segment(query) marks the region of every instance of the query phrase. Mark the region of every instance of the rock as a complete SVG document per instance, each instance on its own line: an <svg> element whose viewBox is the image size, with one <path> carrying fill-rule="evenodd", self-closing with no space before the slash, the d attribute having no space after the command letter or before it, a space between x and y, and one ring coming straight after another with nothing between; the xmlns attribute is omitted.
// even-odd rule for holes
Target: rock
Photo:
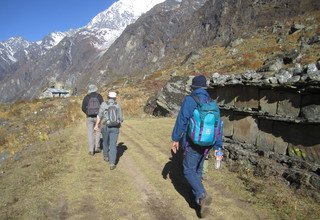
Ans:
<svg viewBox="0 0 320 220"><path fill-rule="evenodd" d="M320 178L317 174L317 177L316 175L312 175L310 178L309 182L310 184L311 185L318 190L320 190Z"/></svg>
<svg viewBox="0 0 320 220"><path fill-rule="evenodd" d="M307 68L307 73L310 74L316 73L318 70L318 69L315 63L307 65L306 70Z"/></svg>
<svg viewBox="0 0 320 220"><path fill-rule="evenodd" d="M168 116L177 114L179 110L184 97L188 93L190 89L191 81L192 77L187 77L175 76L170 79L156 97L150 99L145 107L145 111L150 114L161 116Z"/></svg>
<svg viewBox="0 0 320 220"><path fill-rule="evenodd" d="M320 193L316 192L313 191L312 193L311 191L311 195L313 199L314 198L316 202L320 203Z"/></svg>
<svg viewBox="0 0 320 220"><path fill-rule="evenodd" d="M293 24L290 29L289 34L291 34L295 33L295 32L300 30L306 27L302 24Z"/></svg>
<svg viewBox="0 0 320 220"><path fill-rule="evenodd" d="M286 84L288 81L292 76L293 75L289 72L285 70L281 70L281 71L278 72L280 73L275 74L275 76L281 85L282 84Z"/></svg>
<svg viewBox="0 0 320 220"><path fill-rule="evenodd" d="M293 77L289 78L287 82L292 84L295 83L299 82L301 77L298 75L294 75L296 76L291 76Z"/></svg>
<svg viewBox="0 0 320 220"><path fill-rule="evenodd" d="M215 85L224 85L229 77L228 75L220 75L220 77L216 78L212 78L212 83Z"/></svg>
<svg viewBox="0 0 320 220"><path fill-rule="evenodd" d="M263 76L263 74L259 73L255 72L257 71L251 70L246 71L243 75L242 73L242 78L246 80L254 80L256 82L262 78Z"/></svg>
<svg viewBox="0 0 320 220"><path fill-rule="evenodd" d="M262 75L262 79L267 79L271 77L274 77L274 72L260 72L258 73Z"/></svg>
<svg viewBox="0 0 320 220"><path fill-rule="evenodd" d="M302 171L293 169L288 169L290 170L286 170L283 174L283 177L288 181L289 181L291 186L293 186L297 188L299 188L303 181L303 180L305 177L304 173Z"/></svg>
<svg viewBox="0 0 320 220"><path fill-rule="evenodd" d="M242 43L243 43L243 39L241 38L235 40L231 43L231 47L236 47Z"/></svg>
<svg viewBox="0 0 320 220"><path fill-rule="evenodd" d="M320 70L320 59L319 59L316 64L318 70Z"/></svg>
<svg viewBox="0 0 320 220"><path fill-rule="evenodd" d="M200 58L200 54L198 52L192 51L194 52L189 53L186 57L182 62L181 65L192 63L199 59Z"/></svg>
<svg viewBox="0 0 320 220"><path fill-rule="evenodd" d="M251 75L253 80L259 80L264 76L262 74L255 72L257 71L252 71L252 75Z"/></svg>
<svg viewBox="0 0 320 220"><path fill-rule="evenodd" d="M283 66L283 60L278 58L278 59L272 61L266 64L261 68L257 71L260 72L276 72L280 70Z"/></svg>
<svg viewBox="0 0 320 220"><path fill-rule="evenodd" d="M296 63L294 67L291 71L292 71L293 75L301 75L299 74L303 73L303 66L301 64L297 63Z"/></svg>
<svg viewBox="0 0 320 220"><path fill-rule="evenodd" d="M319 70L311 74L308 74L310 79L313 81L317 81L320 82L320 71Z"/></svg>
<svg viewBox="0 0 320 220"><path fill-rule="evenodd" d="M212 74L212 78L219 78L221 75L218 73L216 72Z"/></svg>
<svg viewBox="0 0 320 220"><path fill-rule="evenodd" d="M311 44L319 43L320 41L320 36L318 35L314 36L313 36L308 40L307 44L308 42L308 45L313 45Z"/></svg>
<svg viewBox="0 0 320 220"><path fill-rule="evenodd" d="M15 154L13 160L16 161L20 161L22 157L21 152L20 154L19 152Z"/></svg>
<svg viewBox="0 0 320 220"><path fill-rule="evenodd" d="M246 80L251 80L252 78L252 71L246 71L246 72L242 74L242 78Z"/></svg>
<svg viewBox="0 0 320 220"><path fill-rule="evenodd" d="M272 77L268 78L269 82L272 84L277 84L278 82L277 78L275 77Z"/></svg>
<svg viewBox="0 0 320 220"><path fill-rule="evenodd" d="M282 56L283 62L286 65L292 63L293 63L294 60L298 57L299 57L300 54L298 50L294 49L287 53Z"/></svg>
<svg viewBox="0 0 320 220"><path fill-rule="evenodd" d="M8 119L2 118L0 118L0 126L4 126L8 124L9 123Z"/></svg>
<svg viewBox="0 0 320 220"><path fill-rule="evenodd" d="M0 165L7 159L11 156L10 152L6 151L5 151L1 153L0 154Z"/></svg>
<svg viewBox="0 0 320 220"><path fill-rule="evenodd" d="M301 111L302 117L311 121L320 121L320 105L310 104L312 105L310 105L303 107L302 107Z"/></svg>

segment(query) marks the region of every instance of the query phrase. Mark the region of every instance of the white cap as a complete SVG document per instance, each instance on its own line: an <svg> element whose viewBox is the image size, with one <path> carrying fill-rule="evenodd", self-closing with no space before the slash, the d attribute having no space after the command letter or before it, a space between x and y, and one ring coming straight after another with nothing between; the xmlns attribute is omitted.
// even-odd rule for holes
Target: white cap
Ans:
<svg viewBox="0 0 320 220"><path fill-rule="evenodd" d="M117 95L116 92L109 92L108 97L111 98L116 98Z"/></svg>

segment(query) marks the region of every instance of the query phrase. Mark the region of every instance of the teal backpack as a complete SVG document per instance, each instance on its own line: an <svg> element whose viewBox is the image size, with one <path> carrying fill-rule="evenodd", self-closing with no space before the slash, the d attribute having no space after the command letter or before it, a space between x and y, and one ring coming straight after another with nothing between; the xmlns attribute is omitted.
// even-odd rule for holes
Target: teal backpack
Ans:
<svg viewBox="0 0 320 220"><path fill-rule="evenodd" d="M222 134L223 122L220 118L220 111L219 107L215 101L210 99L203 102L201 102L197 96L191 95L191 97L197 102L197 106L193 112L193 114L189 121L188 131L188 135L194 144L205 147L213 146L218 139Z"/></svg>

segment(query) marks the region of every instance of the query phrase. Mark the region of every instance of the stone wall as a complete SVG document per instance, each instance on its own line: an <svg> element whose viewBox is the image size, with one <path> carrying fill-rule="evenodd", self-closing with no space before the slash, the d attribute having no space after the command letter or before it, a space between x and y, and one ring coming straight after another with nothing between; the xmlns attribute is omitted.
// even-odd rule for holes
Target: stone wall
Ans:
<svg viewBox="0 0 320 220"><path fill-rule="evenodd" d="M258 176L279 176L285 179L289 185L300 189L303 187L310 190L310 194L320 202L320 60L316 63L304 66L297 64L290 69L281 69L271 72L267 67L263 68L263 72L250 71L240 74L230 74L226 75L215 73L211 75L208 90L210 96L216 100L220 107L222 118L224 122L224 143L225 155L224 159L230 168L246 166L246 170L251 169ZM171 78L156 97L151 98L145 108L146 112L154 115L171 116L177 115L184 97L189 94L192 77L175 76Z"/></svg>
<svg viewBox="0 0 320 220"><path fill-rule="evenodd" d="M258 148L270 150L280 154L291 156L297 156L309 161L320 163L320 120L314 115L310 113L303 115L302 112L307 106L311 105L320 107L320 95L316 93L301 92L300 90L292 88L290 89L283 87L264 87L249 85L225 85L223 86L216 86L208 90L212 97L216 99L221 108L221 113L225 124L224 135L238 142L252 144Z"/></svg>

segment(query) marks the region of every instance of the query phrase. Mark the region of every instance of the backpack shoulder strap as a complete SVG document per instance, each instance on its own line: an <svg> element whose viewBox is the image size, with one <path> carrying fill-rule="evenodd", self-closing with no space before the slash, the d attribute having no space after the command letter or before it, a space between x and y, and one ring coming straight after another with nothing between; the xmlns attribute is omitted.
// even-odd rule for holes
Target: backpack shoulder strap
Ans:
<svg viewBox="0 0 320 220"><path fill-rule="evenodd" d="M197 96L193 94L190 94L191 97L195 100L198 105L201 103L200 98ZM207 98L206 98L204 102L206 102L207 103L212 101L213 100L209 97Z"/></svg>
<svg viewBox="0 0 320 220"><path fill-rule="evenodd" d="M200 100L199 99L196 95L192 94L189 95L194 99L197 104L200 104Z"/></svg>

